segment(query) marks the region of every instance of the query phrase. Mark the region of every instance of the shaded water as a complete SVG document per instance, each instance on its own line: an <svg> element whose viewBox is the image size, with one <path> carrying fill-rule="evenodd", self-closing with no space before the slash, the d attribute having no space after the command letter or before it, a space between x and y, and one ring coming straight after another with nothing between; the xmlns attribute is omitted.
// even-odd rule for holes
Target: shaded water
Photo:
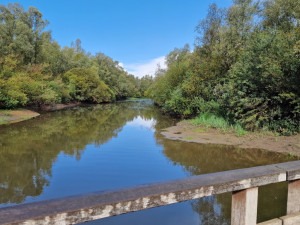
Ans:
<svg viewBox="0 0 300 225"><path fill-rule="evenodd" d="M12 125L0 127L0 207L4 207L24 203L98 191L123 188L149 183L165 181L206 173L263 165L287 161L292 159L284 155L260 150L243 150L226 146L195 144L169 140L162 137L159 131L175 123L170 117L162 114L152 105L151 101L140 101L85 107L45 114L36 119ZM201 199L101 220L89 224L162 224L221 225L230 224L230 214L231 200L230 193ZM284 215L286 202L286 183L268 186L260 189L259 196L259 221L279 216Z"/></svg>

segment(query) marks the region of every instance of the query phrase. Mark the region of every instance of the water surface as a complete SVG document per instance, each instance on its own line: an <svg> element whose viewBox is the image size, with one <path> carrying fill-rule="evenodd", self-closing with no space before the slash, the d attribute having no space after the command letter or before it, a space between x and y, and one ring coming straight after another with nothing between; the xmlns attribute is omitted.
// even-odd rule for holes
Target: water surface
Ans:
<svg viewBox="0 0 300 225"><path fill-rule="evenodd" d="M276 153L253 149L243 150L227 146L211 145L205 145L168 140L161 135L159 131L164 128L173 125L176 121L165 115L152 105L152 101L145 100L130 102L122 102L114 104L85 107L45 114L33 120L7 126L0 126L0 207L4 207L19 204L92 192L130 187L143 184L166 181L201 174L282 162L292 159L286 156ZM224 225L230 224L230 216L231 198L230 193L191 201L92 222L90 224L105 224L110 225L123 224L159 224ZM286 183L262 187L259 192L259 221L284 215L286 204Z"/></svg>

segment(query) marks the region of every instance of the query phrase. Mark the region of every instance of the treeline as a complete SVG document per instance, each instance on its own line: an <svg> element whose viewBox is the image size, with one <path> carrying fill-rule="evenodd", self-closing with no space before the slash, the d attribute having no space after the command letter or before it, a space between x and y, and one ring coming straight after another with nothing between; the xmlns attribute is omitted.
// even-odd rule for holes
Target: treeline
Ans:
<svg viewBox="0 0 300 225"><path fill-rule="evenodd" d="M237 123L249 130L253 130L265 128L285 134L300 132L300 7L299 0L266 0L262 1L242 0L235 0L230 8L220 8L215 4L211 4L206 18L200 22L196 29L198 33L195 43L195 47L192 52L188 46L172 51L167 57L166 62L169 69L158 71L154 83L147 92L155 101L167 111L183 117L191 117L205 112L217 115L224 118L233 124Z"/></svg>
<svg viewBox="0 0 300 225"><path fill-rule="evenodd" d="M38 9L31 7L26 11L19 4L10 4L6 6L0 4L0 108L12 108L27 105L33 105L38 106L46 104L50 104L74 102L83 102L96 103L109 102L130 97L141 97L152 81L152 77L148 76L141 79L136 78L128 73L120 66L118 62L101 53L93 55L84 51L81 46L81 42L78 38L70 47L61 47L51 36L50 31L45 31L48 21L44 20L42 14Z"/></svg>

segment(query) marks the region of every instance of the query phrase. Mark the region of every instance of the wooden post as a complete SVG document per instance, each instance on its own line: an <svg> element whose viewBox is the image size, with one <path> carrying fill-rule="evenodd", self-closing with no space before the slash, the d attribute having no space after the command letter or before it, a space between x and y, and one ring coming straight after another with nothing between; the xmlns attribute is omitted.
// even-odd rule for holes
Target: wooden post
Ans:
<svg viewBox="0 0 300 225"><path fill-rule="evenodd" d="M288 190L288 194L287 211L287 215L300 212L300 180L296 180L292 181L289 181Z"/></svg>
<svg viewBox="0 0 300 225"><path fill-rule="evenodd" d="M231 225L256 225L257 219L257 212L258 192L258 188L256 187L248 189L240 191L234 192L233 191L232 198L232 204Z"/></svg>

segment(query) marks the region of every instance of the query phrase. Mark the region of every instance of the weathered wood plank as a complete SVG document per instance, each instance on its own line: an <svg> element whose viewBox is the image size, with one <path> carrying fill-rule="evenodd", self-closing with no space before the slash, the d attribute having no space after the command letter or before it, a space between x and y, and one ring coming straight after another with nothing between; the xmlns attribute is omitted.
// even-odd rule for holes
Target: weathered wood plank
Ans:
<svg viewBox="0 0 300 225"><path fill-rule="evenodd" d="M258 188L256 187L257 188L252 188L240 191L234 192L233 191L232 198L232 202L231 221L231 225L256 225L257 219L257 214L258 192Z"/></svg>
<svg viewBox="0 0 300 225"><path fill-rule="evenodd" d="M288 193L287 210L287 215L295 213L299 213L300 211L300 180L295 180L293 181L289 181L288 189Z"/></svg>
<svg viewBox="0 0 300 225"><path fill-rule="evenodd" d="M283 221L279 219L274 219L272 220L271 220L257 224L258 225L283 225Z"/></svg>

